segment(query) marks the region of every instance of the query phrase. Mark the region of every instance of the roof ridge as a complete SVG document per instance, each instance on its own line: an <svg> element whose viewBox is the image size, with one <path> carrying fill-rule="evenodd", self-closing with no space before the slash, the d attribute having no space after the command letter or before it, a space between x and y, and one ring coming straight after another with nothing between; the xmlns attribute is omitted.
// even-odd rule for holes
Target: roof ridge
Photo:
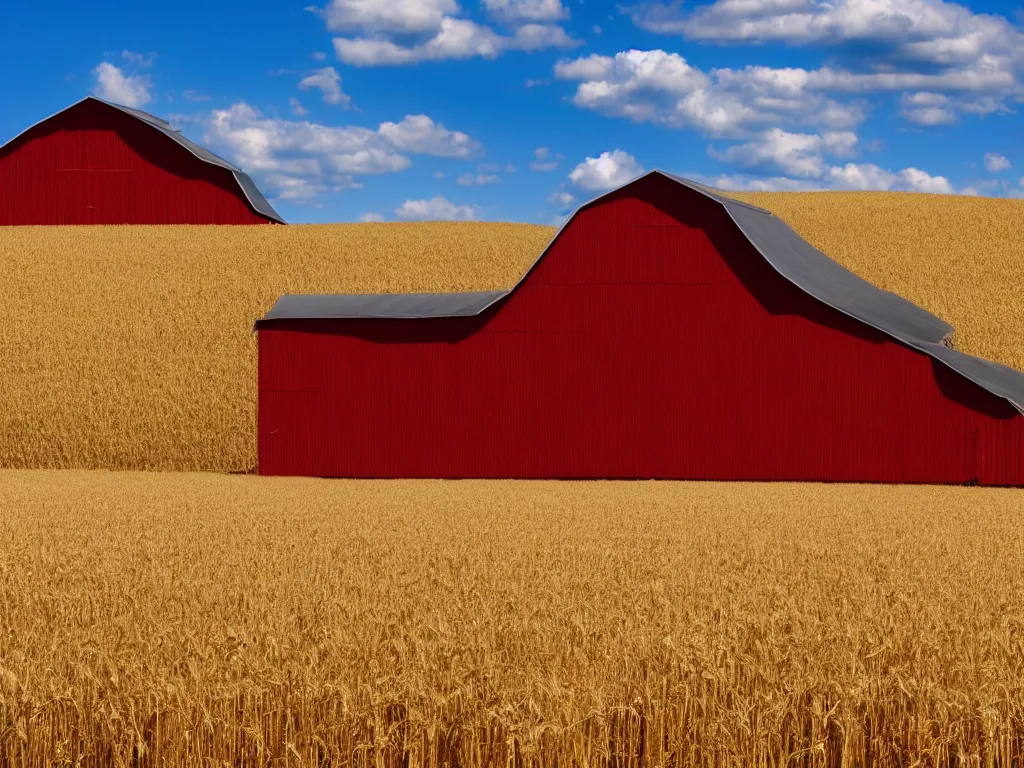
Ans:
<svg viewBox="0 0 1024 768"><path fill-rule="evenodd" d="M719 202L727 202L732 205L737 205L770 216L776 215L768 210L740 200L730 197L725 194L726 190L720 190L676 175L656 168L652 173L657 173L670 179L671 180L702 193L706 196Z"/></svg>

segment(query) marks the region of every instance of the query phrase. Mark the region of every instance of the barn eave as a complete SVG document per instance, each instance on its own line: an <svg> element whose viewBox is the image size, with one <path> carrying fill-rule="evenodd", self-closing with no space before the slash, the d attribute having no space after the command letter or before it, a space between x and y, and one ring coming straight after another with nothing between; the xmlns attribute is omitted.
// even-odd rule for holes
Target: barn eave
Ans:
<svg viewBox="0 0 1024 768"><path fill-rule="evenodd" d="M507 290L480 292L442 293L368 294L285 294L278 299L266 316L257 321L255 328L269 321L319 319L420 319L475 316L508 294Z"/></svg>

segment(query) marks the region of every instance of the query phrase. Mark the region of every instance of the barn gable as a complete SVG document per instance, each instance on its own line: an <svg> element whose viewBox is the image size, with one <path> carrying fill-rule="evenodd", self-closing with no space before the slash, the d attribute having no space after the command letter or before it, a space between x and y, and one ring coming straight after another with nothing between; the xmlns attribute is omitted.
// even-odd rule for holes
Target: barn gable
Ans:
<svg viewBox="0 0 1024 768"><path fill-rule="evenodd" d="M695 242L714 237L723 243L724 251L745 254L729 264L734 273L752 268L751 261L763 261L794 288L789 300L807 306L820 304L857 322L844 324L848 332L863 332L863 325L929 357L1024 412L1024 373L955 351L947 343L953 327L901 297L875 287L816 250L785 223L767 211L720 195L694 182L655 170L636 180L584 204L571 215L520 281L508 291L454 294L282 296L256 327L291 319L416 319L478 315L500 305L515 304L515 295L539 281L553 279L563 284L594 281L593 269L609 267L591 263L584 249L556 260L552 258L557 247L572 241L582 218L598 206L614 212L630 205L645 206L644 199L657 200L637 221L624 222L631 236L645 239L647 248L628 248L629 257L600 279L618 282L671 281L692 270L693 257L672 259L660 257L671 242L678 243L681 232L657 232L665 228L684 229ZM621 223L614 214L588 217L588 231L602 231L605 237L622 239ZM809 312L832 317L818 307ZM618 207L606 208L613 201Z"/></svg>
<svg viewBox="0 0 1024 768"><path fill-rule="evenodd" d="M144 112L89 96L23 131L0 147L0 167L3 171L0 189L11 200L0 213L1 224L154 223L235 223L284 222L245 172L191 141L161 119Z"/></svg>

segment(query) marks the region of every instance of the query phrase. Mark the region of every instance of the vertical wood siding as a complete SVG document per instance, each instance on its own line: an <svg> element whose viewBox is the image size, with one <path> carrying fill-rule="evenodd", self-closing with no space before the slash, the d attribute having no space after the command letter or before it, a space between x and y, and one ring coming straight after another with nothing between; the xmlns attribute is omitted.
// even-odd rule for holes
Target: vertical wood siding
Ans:
<svg viewBox="0 0 1024 768"><path fill-rule="evenodd" d="M85 101L38 125L0 151L0 225L147 224L265 224L268 220L253 210L229 170L203 162L174 141L136 119L99 102Z"/></svg>
<svg viewBox="0 0 1024 768"><path fill-rule="evenodd" d="M261 474L366 477L650 478L1024 484L1024 419L1003 401L939 364L811 298L776 274L714 202L653 176L582 212L513 294L480 317L427 320L280 321L259 330L259 466Z"/></svg>

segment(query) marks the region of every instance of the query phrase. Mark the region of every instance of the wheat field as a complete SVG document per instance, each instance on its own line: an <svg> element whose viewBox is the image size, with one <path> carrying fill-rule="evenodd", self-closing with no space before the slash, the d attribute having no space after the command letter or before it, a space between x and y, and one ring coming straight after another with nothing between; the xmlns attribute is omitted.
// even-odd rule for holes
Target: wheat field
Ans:
<svg viewBox="0 0 1024 768"><path fill-rule="evenodd" d="M47 766L483 766L843 766L1015 766L1024 758L1024 496L1012 490L952 487L636 482L339 481L198 474L34 470L0 472L0 764L28 768Z"/></svg>
<svg viewBox="0 0 1024 768"><path fill-rule="evenodd" d="M483 290L511 287L553 236L554 229L522 224L464 223L390 223L239 227L0 227L0 256L7 277L5 310L0 321L0 467L245 471L255 467L256 343L251 326L282 293L444 291ZM902 294L955 326L954 344L962 350L1024 370L1024 201L899 193L827 193L743 193L734 196L772 210L828 255L883 288Z"/></svg>

